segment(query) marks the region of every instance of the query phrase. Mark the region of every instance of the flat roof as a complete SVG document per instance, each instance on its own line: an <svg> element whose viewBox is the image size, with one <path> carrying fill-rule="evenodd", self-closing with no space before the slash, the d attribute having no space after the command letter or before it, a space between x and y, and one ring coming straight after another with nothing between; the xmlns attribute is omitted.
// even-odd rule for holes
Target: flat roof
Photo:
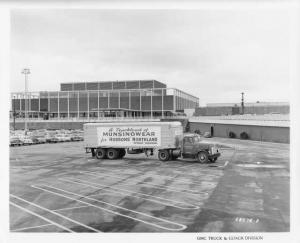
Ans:
<svg viewBox="0 0 300 243"><path fill-rule="evenodd" d="M288 120L253 120L239 119L241 120L235 119L206 119L208 118L202 119L198 117L196 118L194 117L189 119L190 122L202 123L217 124L245 125L254 126L259 126L278 127L290 127L290 121Z"/></svg>

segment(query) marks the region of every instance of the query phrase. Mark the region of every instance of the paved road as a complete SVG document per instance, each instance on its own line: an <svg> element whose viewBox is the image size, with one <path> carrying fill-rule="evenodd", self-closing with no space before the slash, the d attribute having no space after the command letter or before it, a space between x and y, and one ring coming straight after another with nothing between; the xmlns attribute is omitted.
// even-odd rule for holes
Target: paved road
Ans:
<svg viewBox="0 0 300 243"><path fill-rule="evenodd" d="M81 142L39 145L10 148L10 230L16 232L276 232L289 231L289 145L213 138L207 141L229 146L222 149L222 155L215 164L200 164L194 161L171 161L163 163L157 160L156 156L147 158L143 155L130 155L121 160L99 161L84 153Z"/></svg>

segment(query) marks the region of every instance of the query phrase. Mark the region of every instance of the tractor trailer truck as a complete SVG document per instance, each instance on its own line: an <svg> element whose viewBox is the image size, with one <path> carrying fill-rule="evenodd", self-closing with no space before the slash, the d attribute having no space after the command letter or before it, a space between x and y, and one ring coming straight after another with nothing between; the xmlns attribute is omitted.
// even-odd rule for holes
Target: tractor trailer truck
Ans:
<svg viewBox="0 0 300 243"><path fill-rule="evenodd" d="M84 124L84 145L86 152L91 154L98 159L118 159L123 158L126 154L137 154L144 153L148 156L154 155L154 151L158 151L158 157L160 161L174 160L178 158L192 158L196 159L201 163L205 163L209 161L215 162L220 155L219 149L216 145L202 142L200 136L197 134L190 133L186 134L183 133L183 128L180 122L117 122L115 123L88 123Z"/></svg>

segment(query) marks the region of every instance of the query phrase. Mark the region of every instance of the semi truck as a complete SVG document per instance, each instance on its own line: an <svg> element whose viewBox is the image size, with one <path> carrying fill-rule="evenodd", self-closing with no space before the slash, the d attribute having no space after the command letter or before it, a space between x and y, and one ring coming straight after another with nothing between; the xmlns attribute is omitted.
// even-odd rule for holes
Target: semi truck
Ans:
<svg viewBox="0 0 300 243"><path fill-rule="evenodd" d="M86 152L91 154L98 159L118 159L123 158L126 154L137 154L144 153L148 156L153 156L155 151L158 152L158 157L160 161L176 160L178 158L192 158L197 159L200 163L215 162L220 155L218 147L214 144L203 142L200 135L192 133L183 133L183 128L180 122L126 122L106 123L88 123L84 124L84 145Z"/></svg>

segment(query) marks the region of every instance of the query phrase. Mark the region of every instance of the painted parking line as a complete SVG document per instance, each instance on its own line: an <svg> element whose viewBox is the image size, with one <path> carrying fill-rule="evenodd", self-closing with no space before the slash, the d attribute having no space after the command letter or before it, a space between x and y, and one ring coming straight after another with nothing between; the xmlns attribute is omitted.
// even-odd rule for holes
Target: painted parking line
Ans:
<svg viewBox="0 0 300 243"><path fill-rule="evenodd" d="M105 202L94 198L68 191L56 187L45 185L39 185L41 186L32 185L32 187L38 189L66 198L83 203L84 204L109 212L113 214L119 215L136 221L162 229L170 231L180 231L184 230L188 226L174 222L147 214L144 213L119 206ZM115 211L89 203L73 197L67 196L63 194L43 188L44 187L50 188L52 189L69 194L92 201L101 203L107 205L111 207L139 215L144 216L144 217L157 220L160 223L166 223L174 227L166 227L157 223L152 223L148 221L143 220Z"/></svg>
<svg viewBox="0 0 300 243"><path fill-rule="evenodd" d="M12 202L10 202L10 204L30 214L42 219L47 222L60 228L69 232L75 232L59 224L57 224L57 223L42 216L32 211L18 205Z"/></svg>
<svg viewBox="0 0 300 243"><path fill-rule="evenodd" d="M18 232L26 230L40 228L49 226L53 226L52 222L51 224L47 224L35 226L28 227L15 229L14 230L10 230L10 232Z"/></svg>
<svg viewBox="0 0 300 243"><path fill-rule="evenodd" d="M91 175L97 178L106 177L110 177L119 179L124 180L129 180L132 182L122 182L123 185L132 185L132 183L137 182L140 184L138 185L144 185L147 187L157 188L167 190L165 191L170 191L183 193L190 194L198 195L200 193L201 195L201 192L193 190L185 189L180 190L176 189L179 187L173 187L160 185L152 183L146 182L142 182L138 180L133 179L126 177L121 177L106 173L105 174L100 172L95 173L91 172L81 172L79 173ZM103 175L98 175L101 174ZM134 185L136 185L135 183Z"/></svg>
<svg viewBox="0 0 300 243"><path fill-rule="evenodd" d="M163 197L154 196L147 194L137 192L123 189L113 186L91 182L86 180L76 179L78 178L71 178L76 180L77 181L66 179L59 179L59 180L90 187L97 189L100 189L115 194L119 194L131 197L138 198L156 203L161 204L168 206L170 206L181 209L199 209L199 207L195 205L184 202L173 200L162 198ZM140 196L132 195L132 193L135 194L142 195ZM111 188L114 190L108 189L106 188ZM155 200L156 199L158 199L161 201ZM156 198L155 199L150 199L152 198ZM179 205L183 205L184 206L179 206ZM80 181L82 182L77 182ZM114 191L117 190L119 191ZM123 193L126 192L128 193Z"/></svg>
<svg viewBox="0 0 300 243"><path fill-rule="evenodd" d="M223 166L219 166L219 169L221 167L225 167L229 164L229 160L228 162L227 160Z"/></svg>
<svg viewBox="0 0 300 243"><path fill-rule="evenodd" d="M95 232L102 232L94 228L81 223L75 220L69 218L63 215L41 206L34 203L26 200L17 196L10 194L10 196L14 198L27 203L43 210L62 218L67 220L71 222L84 227Z"/></svg>
<svg viewBox="0 0 300 243"><path fill-rule="evenodd" d="M57 211L70 210L76 209L90 207L88 206L78 206L76 207L62 208L53 210L53 211Z"/></svg>
<svg viewBox="0 0 300 243"><path fill-rule="evenodd" d="M199 181L192 179L186 179L182 178L178 179L178 175L174 176L169 176L164 174L164 175L155 174L155 175L148 173L151 176L159 176L160 178L164 177L172 180L172 179L176 179L175 183L176 182L182 183L186 183L189 185L195 185L199 186L203 181ZM128 173L124 173L124 170L108 169L106 169L113 173L120 173L125 176L133 176L127 172ZM182 174L190 176L198 176L199 178L199 175L194 175L188 174L181 172L174 172L177 174ZM217 178L220 176L218 175L212 175L211 173L210 177L214 177ZM143 171L139 170L138 173L144 173L145 175L145 171ZM205 176L208 174L206 173L202 175ZM132 171L132 173L136 173L136 171ZM69 173L65 173L66 175Z"/></svg>

